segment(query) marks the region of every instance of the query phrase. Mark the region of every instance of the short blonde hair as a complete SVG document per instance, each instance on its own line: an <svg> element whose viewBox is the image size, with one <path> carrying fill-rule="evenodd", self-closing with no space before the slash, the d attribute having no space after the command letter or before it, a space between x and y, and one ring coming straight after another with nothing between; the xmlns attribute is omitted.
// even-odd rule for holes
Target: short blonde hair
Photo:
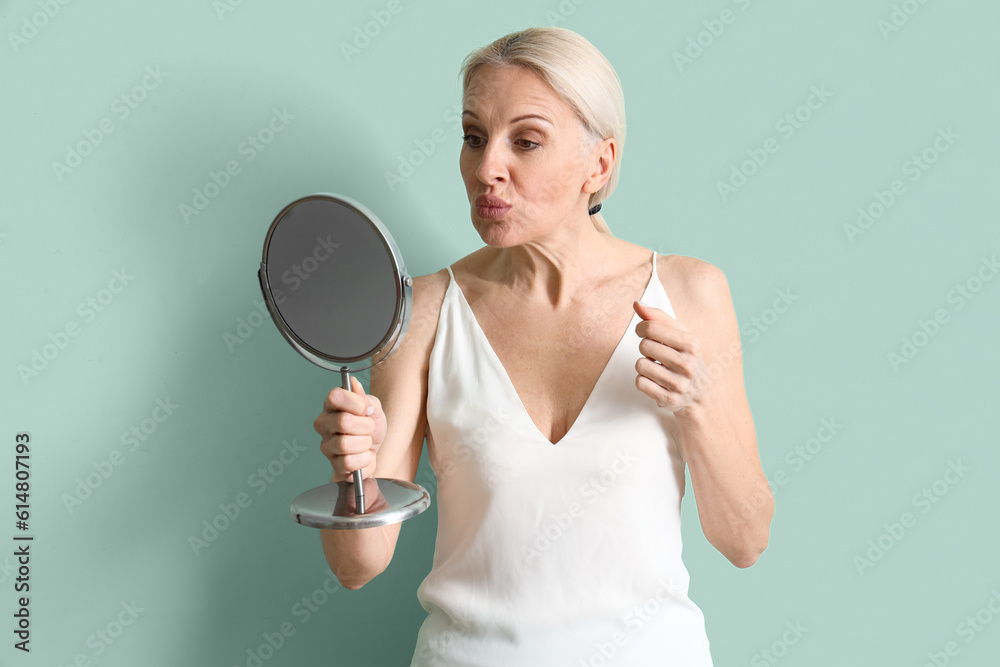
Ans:
<svg viewBox="0 0 1000 667"><path fill-rule="evenodd" d="M609 197L616 187L621 162L626 130L624 99L620 80L610 62L587 39L567 28L553 27L532 27L508 34L468 54L463 61L460 70L464 96L477 69L483 65L524 67L539 75L573 109L592 139L588 150L604 139L614 137L617 141L615 160L607 182L589 198L588 210ZM590 217L598 230L610 234L610 230L599 212Z"/></svg>

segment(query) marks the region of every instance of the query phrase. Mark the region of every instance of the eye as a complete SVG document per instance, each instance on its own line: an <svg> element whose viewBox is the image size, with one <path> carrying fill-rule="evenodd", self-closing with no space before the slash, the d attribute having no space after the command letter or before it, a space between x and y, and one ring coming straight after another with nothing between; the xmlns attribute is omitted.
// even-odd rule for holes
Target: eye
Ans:
<svg viewBox="0 0 1000 667"><path fill-rule="evenodd" d="M482 147L482 144L477 142L481 141L481 137L475 135L463 134L461 137L463 141L471 148L477 148ZM534 150L541 144L525 139L521 139L517 141L522 145L523 150L528 151Z"/></svg>
<svg viewBox="0 0 1000 667"><path fill-rule="evenodd" d="M482 138L473 135L463 134L461 138L470 148L476 148L480 145L473 143L474 140L478 140Z"/></svg>

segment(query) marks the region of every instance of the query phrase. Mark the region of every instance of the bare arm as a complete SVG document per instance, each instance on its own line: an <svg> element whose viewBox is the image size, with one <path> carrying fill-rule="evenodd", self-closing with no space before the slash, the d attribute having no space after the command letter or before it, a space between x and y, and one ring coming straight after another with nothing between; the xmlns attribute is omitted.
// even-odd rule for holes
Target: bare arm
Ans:
<svg viewBox="0 0 1000 667"><path fill-rule="evenodd" d="M689 317L691 330L698 338L706 367L710 372L707 387L699 401L675 414L679 437L690 473L702 527L707 539L737 567L744 568L753 565L767 546L774 507L773 497L760 463L754 424L744 387L742 359L738 325L726 277L716 266L697 260L688 275L689 293L697 303L697 316Z"/></svg>
<svg viewBox="0 0 1000 667"><path fill-rule="evenodd" d="M636 387L656 400L658 406L674 413L674 437L690 472L701 525L707 540L738 568L750 567L766 548L774 506L773 497L759 461L755 429L744 388L739 330L727 282L719 268L695 258L675 256L667 276L679 320L659 309L634 305L644 320L635 329L643 338L638 349L645 356L636 361Z"/></svg>

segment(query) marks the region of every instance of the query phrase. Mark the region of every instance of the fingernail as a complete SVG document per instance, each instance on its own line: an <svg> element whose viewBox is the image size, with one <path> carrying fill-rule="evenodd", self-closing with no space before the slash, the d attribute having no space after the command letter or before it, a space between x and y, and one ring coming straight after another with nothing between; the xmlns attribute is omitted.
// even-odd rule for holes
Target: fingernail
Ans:
<svg viewBox="0 0 1000 667"><path fill-rule="evenodd" d="M366 411L366 415L372 415L374 411L374 406L370 404L369 404Z"/></svg>
<svg viewBox="0 0 1000 667"><path fill-rule="evenodd" d="M637 302L644 307L649 308L650 308L650 306L642 301L641 300Z"/></svg>

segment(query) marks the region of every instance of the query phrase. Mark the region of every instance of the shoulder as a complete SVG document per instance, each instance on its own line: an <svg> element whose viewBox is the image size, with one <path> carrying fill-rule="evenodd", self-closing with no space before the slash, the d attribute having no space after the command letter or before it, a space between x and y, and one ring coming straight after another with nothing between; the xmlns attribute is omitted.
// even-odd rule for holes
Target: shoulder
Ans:
<svg viewBox="0 0 1000 667"><path fill-rule="evenodd" d="M421 309L427 311L436 318L439 313L441 304L451 280L447 266L434 273L414 277L413 293L414 301L414 315L417 311L419 300ZM479 277L484 263L490 250L490 246L484 246L462 257L450 265L457 283L462 285L471 278Z"/></svg>
<svg viewBox="0 0 1000 667"><path fill-rule="evenodd" d="M715 292L722 287L728 288L727 280L722 270L711 263L695 257L672 254L659 256L661 261L658 265L658 272L661 282L670 283L699 291Z"/></svg>
<svg viewBox="0 0 1000 667"><path fill-rule="evenodd" d="M446 267L437 272L413 277L409 318L400 348L393 356L399 357L412 355L411 350L418 350L425 363L435 340L441 308L450 279Z"/></svg>
<svg viewBox="0 0 1000 667"><path fill-rule="evenodd" d="M428 353L436 336L437 327L444 298L451 280L447 267L432 273L413 277L412 294L412 306L406 336L418 339ZM460 259L451 265L452 269L459 284L470 274L474 275L476 267L482 260L482 248Z"/></svg>
<svg viewBox="0 0 1000 667"><path fill-rule="evenodd" d="M460 258L450 265L457 284L471 304L478 296L489 290L489 281L484 278L485 269L495 257L496 249L489 246L484 246ZM443 268L438 272L427 277L428 290L434 294L438 305L443 301L443 297L451 280L447 268Z"/></svg>
<svg viewBox="0 0 1000 667"><path fill-rule="evenodd" d="M678 255L663 256L663 265L658 264L658 273L673 308L677 320L684 329L694 335L711 361L715 354L722 354L727 350L731 352L740 346L738 323L727 279L722 270L710 263L698 258Z"/></svg>
<svg viewBox="0 0 1000 667"><path fill-rule="evenodd" d="M412 288L412 311L408 331L412 328L417 335L429 336L433 339L442 304L450 279L447 269L443 268L436 272L414 277Z"/></svg>
<svg viewBox="0 0 1000 667"><path fill-rule="evenodd" d="M710 318L733 306L727 278L722 270L711 263L695 257L679 255L663 255L657 266L659 279L669 297L679 319L691 318L698 319Z"/></svg>

